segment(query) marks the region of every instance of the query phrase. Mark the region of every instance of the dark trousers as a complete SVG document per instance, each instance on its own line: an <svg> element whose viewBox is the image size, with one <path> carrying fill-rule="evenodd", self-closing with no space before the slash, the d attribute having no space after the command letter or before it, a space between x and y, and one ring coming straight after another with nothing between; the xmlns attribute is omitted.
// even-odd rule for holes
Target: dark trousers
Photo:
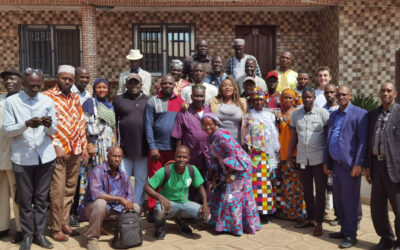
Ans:
<svg viewBox="0 0 400 250"><path fill-rule="evenodd" d="M361 175L357 177L351 177L350 173L351 173L352 168L341 162L334 162L333 167L333 198L335 206L335 210L339 220L339 224L341 225L341 233L347 237L355 238L357 235L358 220L360 204L360 195L361 179Z"/></svg>
<svg viewBox="0 0 400 250"><path fill-rule="evenodd" d="M373 174L372 179L371 202L371 214L374 227L378 235L382 237L394 240L394 235L389 221L388 212L387 200L389 200L395 215L395 232L397 239L398 244L400 244L400 183L393 183L389 177L386 161L379 161L373 156L372 167Z"/></svg>
<svg viewBox="0 0 400 250"><path fill-rule="evenodd" d="M24 166L13 163L13 168L15 173L16 183L18 194L17 196L19 205L20 220L23 236L29 236L43 234L45 233L46 223L46 214L48 207L48 199L51 182L55 165L55 160L48 163L31 166Z"/></svg>
<svg viewBox="0 0 400 250"><path fill-rule="evenodd" d="M304 198L306 205L307 218L316 221L316 223L322 223L324 218L326 189L327 183L327 177L323 171L323 163L317 165L311 166L309 165L304 168L300 170L301 177L301 181L303 186ZM314 198L314 181L315 183L316 190L316 194Z"/></svg>

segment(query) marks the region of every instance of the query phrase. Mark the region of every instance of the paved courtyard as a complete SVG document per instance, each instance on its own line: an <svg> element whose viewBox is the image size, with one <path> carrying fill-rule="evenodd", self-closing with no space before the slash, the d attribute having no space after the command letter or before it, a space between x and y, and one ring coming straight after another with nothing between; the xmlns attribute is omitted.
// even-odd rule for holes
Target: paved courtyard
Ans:
<svg viewBox="0 0 400 250"><path fill-rule="evenodd" d="M224 234L220 235L215 235L212 228L206 225L200 225L194 228L194 234L190 237L185 237L179 234L177 226L172 222L168 222L167 229L167 234L165 240L156 240L153 237L154 229L152 224L147 223L143 217L142 223L144 240L143 244L139 249L155 249L159 250L180 249L184 250L193 249L214 249L218 250L227 249L244 249L248 250L257 249L267 249L276 250L280 249L307 250L321 249L325 250L332 249L338 249L337 245L340 241L328 238L328 233L338 231L339 227L333 227L328 224L329 220L333 218L333 212L330 211L323 226L325 234L321 237L312 237L313 228L299 229L294 228L294 222L279 220L275 219L272 224L264 224L262 230L253 235L244 234L243 236L239 237ZM369 206L363 204L363 217L358 234L359 244L354 249L368 249L379 241L379 237L375 233L370 216ZM49 238L54 245L56 250L71 249L84 249L83 240L81 236L69 238L68 242L63 243L55 242ZM11 236L15 230L15 225L13 220L12 231L9 237L0 240L0 250L18 250L20 245L11 244ZM101 249L112 249L108 243L112 236L105 235L100 238L100 245ZM81 227L77 230L81 233L86 230L87 223L81 223ZM33 250L43 249L35 245L31 245ZM391 222L394 218L392 212L391 214Z"/></svg>

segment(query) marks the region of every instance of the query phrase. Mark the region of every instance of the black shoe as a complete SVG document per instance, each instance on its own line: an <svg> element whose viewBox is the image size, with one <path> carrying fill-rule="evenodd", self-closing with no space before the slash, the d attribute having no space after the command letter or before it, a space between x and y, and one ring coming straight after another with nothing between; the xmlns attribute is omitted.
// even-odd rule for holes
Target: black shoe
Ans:
<svg viewBox="0 0 400 250"><path fill-rule="evenodd" d="M0 231L0 238L4 237L8 235L9 229L2 231Z"/></svg>
<svg viewBox="0 0 400 250"><path fill-rule="evenodd" d="M23 239L23 237L22 232L16 232L13 237L12 242L13 243L18 243L22 241Z"/></svg>
<svg viewBox="0 0 400 250"><path fill-rule="evenodd" d="M394 243L394 247L393 250L400 250L400 243L399 239L396 240L398 241Z"/></svg>
<svg viewBox="0 0 400 250"><path fill-rule="evenodd" d="M29 236L25 236L22 241L20 246L20 250L30 250L31 248L32 242L32 238Z"/></svg>
<svg viewBox="0 0 400 250"><path fill-rule="evenodd" d="M381 250L392 249L394 246L394 241L390 239L386 238L384 238L382 237L377 245L376 245L369 250Z"/></svg>
<svg viewBox="0 0 400 250"><path fill-rule="evenodd" d="M159 223L157 223L156 228L154 235L155 238L160 239L164 239L165 237L165 220Z"/></svg>
<svg viewBox="0 0 400 250"><path fill-rule="evenodd" d="M44 248L51 249L54 247L52 243L46 239L47 238L43 235L38 235L34 237L33 242L34 243Z"/></svg>
<svg viewBox="0 0 400 250"><path fill-rule="evenodd" d="M346 236L340 244L339 243L339 248L348 248L352 247L358 243L358 240L355 238L347 237Z"/></svg>
<svg viewBox="0 0 400 250"><path fill-rule="evenodd" d="M335 239L343 239L347 238L340 232L337 232L335 233L329 233L329 237Z"/></svg>
<svg viewBox="0 0 400 250"><path fill-rule="evenodd" d="M70 215L69 224L71 227L79 227L80 223L79 222L75 217L74 215Z"/></svg>
<svg viewBox="0 0 400 250"><path fill-rule="evenodd" d="M147 217L147 221L150 223L154 223L154 213L152 212L148 212Z"/></svg>
<svg viewBox="0 0 400 250"><path fill-rule="evenodd" d="M192 229L184 222L182 221L176 221L177 224L181 233L187 235L189 235L193 233Z"/></svg>

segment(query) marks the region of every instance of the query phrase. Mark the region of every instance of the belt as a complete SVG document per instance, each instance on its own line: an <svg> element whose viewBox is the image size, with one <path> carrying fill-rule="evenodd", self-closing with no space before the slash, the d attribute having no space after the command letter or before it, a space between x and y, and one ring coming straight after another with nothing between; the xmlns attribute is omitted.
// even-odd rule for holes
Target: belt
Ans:
<svg viewBox="0 0 400 250"><path fill-rule="evenodd" d="M385 161L386 160L386 156L384 155L373 155L373 157L374 157L379 161Z"/></svg>
<svg viewBox="0 0 400 250"><path fill-rule="evenodd" d="M341 161L333 160L334 163L338 165L341 165L345 162Z"/></svg>

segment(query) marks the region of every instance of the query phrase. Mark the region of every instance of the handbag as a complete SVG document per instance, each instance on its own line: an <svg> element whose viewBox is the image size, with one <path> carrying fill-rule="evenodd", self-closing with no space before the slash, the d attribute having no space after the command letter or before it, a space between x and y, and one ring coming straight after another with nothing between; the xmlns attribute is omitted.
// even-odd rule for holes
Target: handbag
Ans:
<svg viewBox="0 0 400 250"><path fill-rule="evenodd" d="M93 103L94 107L94 115L90 115L87 120L87 132L88 134L93 136L101 134L100 133L99 126L100 122L98 118L97 117L97 107L94 98L92 98Z"/></svg>

